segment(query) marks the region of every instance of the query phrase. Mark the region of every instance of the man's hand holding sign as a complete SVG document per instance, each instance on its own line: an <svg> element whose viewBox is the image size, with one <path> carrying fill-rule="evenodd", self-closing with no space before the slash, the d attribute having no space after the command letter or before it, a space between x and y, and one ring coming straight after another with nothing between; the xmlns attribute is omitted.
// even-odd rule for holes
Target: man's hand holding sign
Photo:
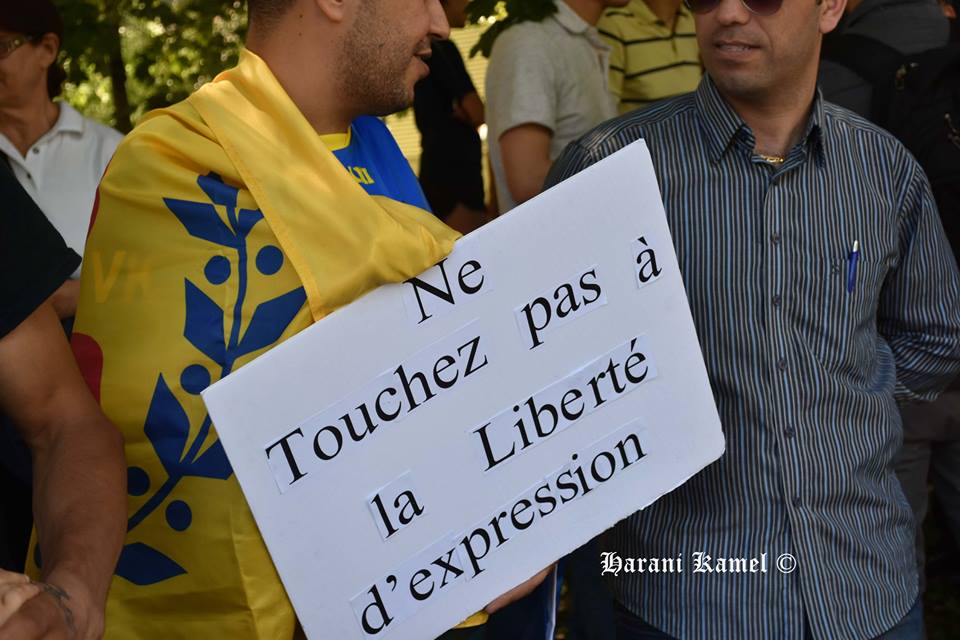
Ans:
<svg viewBox="0 0 960 640"><path fill-rule="evenodd" d="M206 390L203 396L286 589L309 637L364 638L429 638L437 635L519 585L575 547L679 485L723 453L723 438L646 148L638 142L461 241L443 262L403 284L383 287L335 313Z"/></svg>

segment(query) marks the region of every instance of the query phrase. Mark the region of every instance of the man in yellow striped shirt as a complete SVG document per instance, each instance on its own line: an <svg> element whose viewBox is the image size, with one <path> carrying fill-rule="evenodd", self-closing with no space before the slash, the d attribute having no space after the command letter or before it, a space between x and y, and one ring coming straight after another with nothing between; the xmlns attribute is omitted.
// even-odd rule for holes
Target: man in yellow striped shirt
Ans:
<svg viewBox="0 0 960 640"><path fill-rule="evenodd" d="M618 109L620 114L647 106L656 101L695 90L699 82L702 72L692 13L678 0L631 0L626 7L608 10L597 25L600 33L612 48L610 60L610 89L618 98Z"/></svg>

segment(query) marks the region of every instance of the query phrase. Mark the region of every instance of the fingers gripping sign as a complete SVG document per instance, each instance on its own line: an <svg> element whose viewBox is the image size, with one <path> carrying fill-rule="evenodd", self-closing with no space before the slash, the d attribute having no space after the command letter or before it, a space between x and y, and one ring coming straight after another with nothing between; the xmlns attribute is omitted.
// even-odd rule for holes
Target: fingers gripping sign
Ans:
<svg viewBox="0 0 960 640"><path fill-rule="evenodd" d="M41 587L30 581L27 575L0 570L0 629L9 618L20 609L23 604L41 592Z"/></svg>

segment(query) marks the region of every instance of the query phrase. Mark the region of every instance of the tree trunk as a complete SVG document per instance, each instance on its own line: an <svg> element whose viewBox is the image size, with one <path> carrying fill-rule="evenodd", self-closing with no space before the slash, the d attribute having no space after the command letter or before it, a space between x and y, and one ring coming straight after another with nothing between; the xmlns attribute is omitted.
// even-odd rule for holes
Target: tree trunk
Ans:
<svg viewBox="0 0 960 640"><path fill-rule="evenodd" d="M127 81L127 76L121 48L121 38L118 24L111 30L113 35L110 42L109 57L109 66L113 97L116 129L126 134L132 129L130 105L126 87Z"/></svg>

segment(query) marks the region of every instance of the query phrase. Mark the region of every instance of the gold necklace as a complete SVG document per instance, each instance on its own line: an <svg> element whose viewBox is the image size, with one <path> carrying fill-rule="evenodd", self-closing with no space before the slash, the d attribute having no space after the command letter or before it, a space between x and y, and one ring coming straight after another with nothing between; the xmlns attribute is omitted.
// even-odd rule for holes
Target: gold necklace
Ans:
<svg viewBox="0 0 960 640"><path fill-rule="evenodd" d="M764 154L758 150L755 150L756 155L766 162L775 165L779 165L784 163L786 158L784 156Z"/></svg>

